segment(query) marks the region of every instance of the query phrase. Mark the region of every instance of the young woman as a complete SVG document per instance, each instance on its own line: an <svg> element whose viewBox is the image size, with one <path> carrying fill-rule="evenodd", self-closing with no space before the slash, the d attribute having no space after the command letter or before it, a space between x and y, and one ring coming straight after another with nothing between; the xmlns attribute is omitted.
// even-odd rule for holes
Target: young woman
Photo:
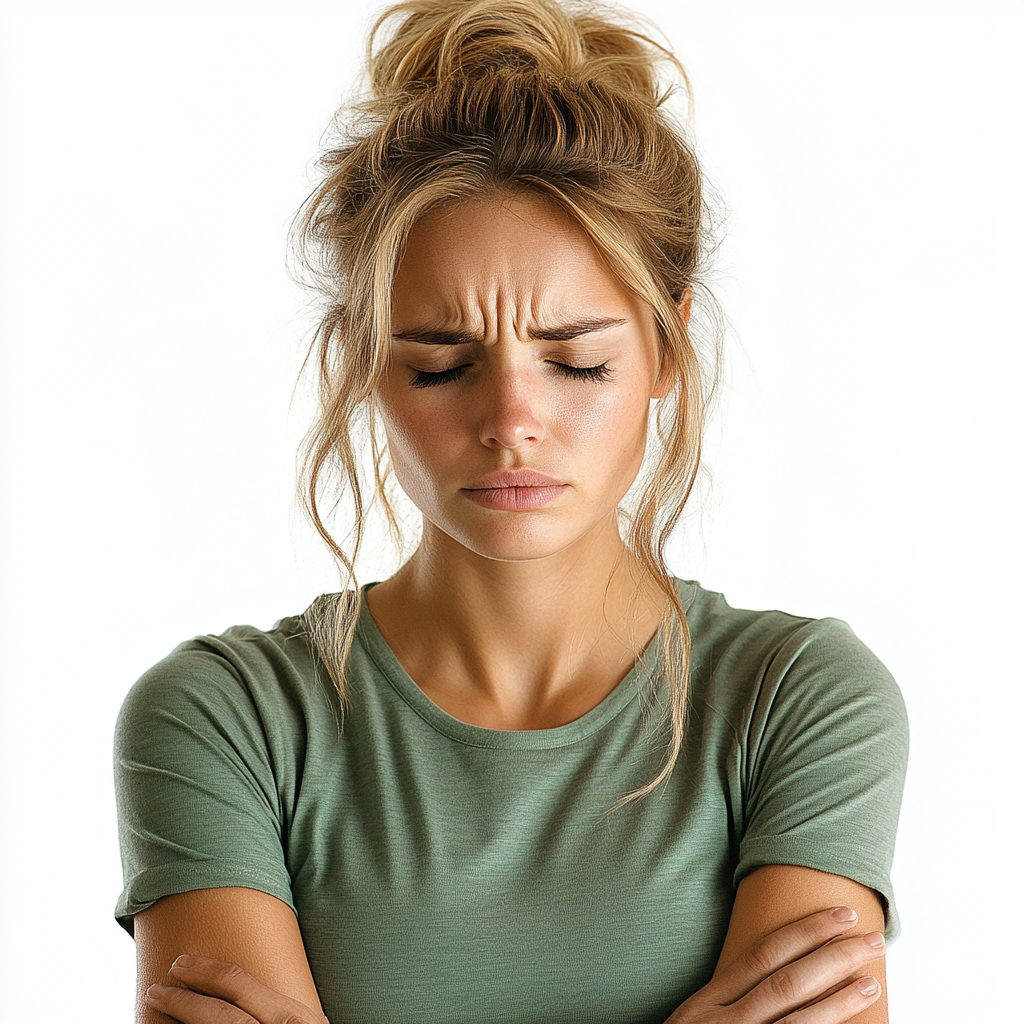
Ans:
<svg viewBox="0 0 1024 1024"><path fill-rule="evenodd" d="M116 767L126 885L116 915L137 940L139 1020L210 1021L741 1022L885 1020L883 933L897 929L889 873L906 756L906 714L893 680L843 623L732 609L721 596L669 575L662 551L693 484L712 373L695 342L708 235L700 172L682 131L664 110L664 72L682 69L650 39L604 15L543 0L408 0L381 18L370 55L370 94L300 218L298 239L327 301L316 340L322 412L309 437L305 488L313 520L344 569L347 588L265 632L246 626L184 643L135 685L119 717ZM374 492L395 530L391 476L422 513L422 537L413 554L390 580L358 588L354 573L368 501L360 445L372 451ZM320 518L334 478L354 503L354 534L342 548Z"/></svg>

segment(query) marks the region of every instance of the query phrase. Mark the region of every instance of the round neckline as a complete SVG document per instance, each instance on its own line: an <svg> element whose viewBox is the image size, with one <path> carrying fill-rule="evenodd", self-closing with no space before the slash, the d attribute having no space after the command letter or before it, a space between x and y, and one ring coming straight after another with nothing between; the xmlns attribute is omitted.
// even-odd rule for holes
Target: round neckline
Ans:
<svg viewBox="0 0 1024 1024"><path fill-rule="evenodd" d="M431 700L405 670L382 636L368 608L364 594L377 583L363 585L357 636L368 655L391 686L416 714L437 731L448 738L466 745L496 749L549 749L566 746L583 741L605 726L629 705L649 682L653 669L660 661L662 631L661 627L643 650L634 666L611 692L596 706L579 718L560 726L529 730L502 730L473 725L451 715Z"/></svg>

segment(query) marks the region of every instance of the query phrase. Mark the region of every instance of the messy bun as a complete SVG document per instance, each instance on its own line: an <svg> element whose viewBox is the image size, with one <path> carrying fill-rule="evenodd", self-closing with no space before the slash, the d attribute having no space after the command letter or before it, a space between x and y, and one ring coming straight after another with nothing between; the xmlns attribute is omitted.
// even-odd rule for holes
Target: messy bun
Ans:
<svg viewBox="0 0 1024 1024"><path fill-rule="evenodd" d="M581 83L598 81L657 107L663 97L652 56L656 53L682 70L669 53L645 36L581 9L575 14L553 3L513 0L503 3L438 2L434 0L411 0L388 9L378 20L370 35L369 78L372 95L386 103L400 97L402 92L434 88L457 77L473 78L503 70L515 69ZM386 43L374 50L375 42L383 28L403 18Z"/></svg>
<svg viewBox="0 0 1024 1024"><path fill-rule="evenodd" d="M399 523L389 494L390 470L374 404L390 345L390 303L394 276L412 228L425 213L445 203L525 191L542 196L580 223L621 281L652 310L666 361L675 371L675 390L658 404L648 459L624 512L627 542L646 576L656 581L666 599L662 671L669 684L672 736L668 758L659 776L626 800L647 794L668 778L682 742L689 668L689 637L683 608L663 554L698 474L706 408L715 379L715 360L705 367L678 305L695 293L709 300L699 277L711 244L700 170L681 124L669 113L668 97L690 99L686 73L670 51L616 15L593 6L544 0L407 0L388 9L372 28L368 48L366 96L338 114L339 142L322 155L323 180L296 217L293 241L308 279L323 295L324 310L310 350L318 370L320 414L306 438L301 491L313 523L342 568L346 594L316 601L307 614L311 637L345 703L345 666L361 601L355 571L368 505L378 499L396 541L401 542ZM354 505L354 525L344 549L332 536L320 513L344 497ZM373 456L373 488L361 477L358 441L368 436Z"/></svg>

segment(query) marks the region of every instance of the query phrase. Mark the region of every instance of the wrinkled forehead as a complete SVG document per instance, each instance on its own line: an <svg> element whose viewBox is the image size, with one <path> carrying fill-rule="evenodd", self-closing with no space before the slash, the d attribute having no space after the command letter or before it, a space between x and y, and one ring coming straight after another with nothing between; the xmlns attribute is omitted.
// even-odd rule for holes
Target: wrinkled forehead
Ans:
<svg viewBox="0 0 1024 1024"><path fill-rule="evenodd" d="M391 309L394 321L426 318L439 325L471 325L479 327L493 319L530 319L534 321L597 313L615 318L636 311L637 300L616 277L584 228L557 206L539 196L518 194L446 205L423 216L414 227L395 278Z"/></svg>

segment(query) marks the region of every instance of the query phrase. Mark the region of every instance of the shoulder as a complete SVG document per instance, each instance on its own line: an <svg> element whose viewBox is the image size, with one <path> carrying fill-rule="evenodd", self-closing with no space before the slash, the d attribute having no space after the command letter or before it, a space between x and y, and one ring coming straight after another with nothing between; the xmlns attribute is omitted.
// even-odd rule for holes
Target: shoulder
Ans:
<svg viewBox="0 0 1024 1024"><path fill-rule="evenodd" d="M801 617L778 610L751 610L732 607L721 593L707 590L695 582L680 580L679 585L691 636L693 666L696 673L715 674L725 670L739 672L752 680L769 678L780 681L792 675L834 679L841 676L857 684L899 694L898 688L887 669L844 620L832 617L818 618Z"/></svg>
<svg viewBox="0 0 1024 1024"><path fill-rule="evenodd" d="M117 739L119 746L135 737L143 740L155 730L175 732L202 723L208 728L237 729L243 725L265 731L262 723L284 722L306 716L314 708L330 703L329 694L320 681L301 615L283 618L266 631L249 625L234 626L220 634L199 635L180 644L141 676L128 692L118 716Z"/></svg>
<svg viewBox="0 0 1024 1024"><path fill-rule="evenodd" d="M198 636L179 645L135 682L124 702L115 728L113 769L125 887L117 908L117 919L129 929L133 917L167 895L225 887L257 889L287 903L291 900L283 843L301 789L306 753L318 728L329 744L336 734L326 697L311 674L308 646L298 633L298 621L286 618L267 631L240 625L217 635Z"/></svg>
<svg viewBox="0 0 1024 1024"><path fill-rule="evenodd" d="M776 610L756 611L731 607L722 595L688 581L679 581L691 635L691 684L694 705L711 707L750 736L788 735L794 738L812 727L839 731L848 735L883 734L906 754L908 728L905 705L898 686L889 671L845 621L834 618L808 619Z"/></svg>
<svg viewBox="0 0 1024 1024"><path fill-rule="evenodd" d="M691 707L723 751L724 773L730 780L740 835L735 883L763 866L792 865L848 879L879 893L889 916L890 934L897 928L889 874L908 755L908 728L905 706L897 684L883 664L845 622L834 618L810 619L780 612L733 609L722 596L690 584L681 584L684 600L688 597L693 656Z"/></svg>

